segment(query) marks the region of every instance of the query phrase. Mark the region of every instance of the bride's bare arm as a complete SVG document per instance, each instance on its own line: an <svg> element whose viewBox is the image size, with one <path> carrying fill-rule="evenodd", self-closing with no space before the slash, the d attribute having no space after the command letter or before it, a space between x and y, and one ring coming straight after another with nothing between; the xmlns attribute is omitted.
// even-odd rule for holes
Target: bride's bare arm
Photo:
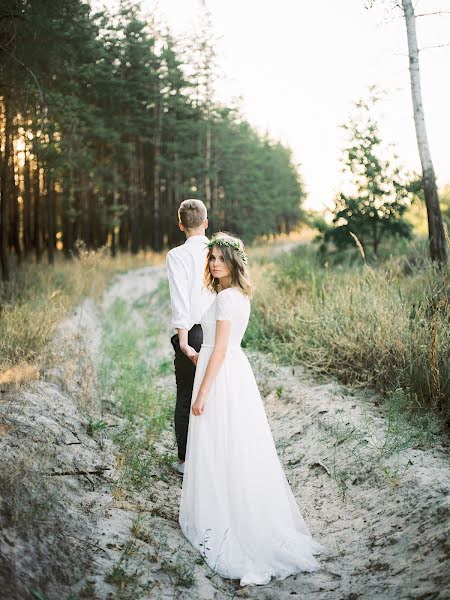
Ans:
<svg viewBox="0 0 450 600"><path fill-rule="evenodd" d="M228 345L231 326L230 320L218 320L216 323L215 344L212 352L201 384L195 401L192 406L192 413L198 416L203 413L207 394L224 360Z"/></svg>

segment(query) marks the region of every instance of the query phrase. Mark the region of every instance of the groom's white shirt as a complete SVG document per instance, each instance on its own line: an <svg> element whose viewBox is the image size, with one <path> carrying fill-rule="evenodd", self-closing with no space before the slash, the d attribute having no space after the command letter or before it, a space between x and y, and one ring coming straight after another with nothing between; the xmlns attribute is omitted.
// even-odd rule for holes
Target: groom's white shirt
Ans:
<svg viewBox="0 0 450 600"><path fill-rule="evenodd" d="M170 250L167 255L166 261L172 310L173 315L172 324L174 328L190 330L193 325L197 324L216 296L203 286L203 277L206 264L207 252L206 244L209 240L205 235L195 235L186 239L185 243Z"/></svg>

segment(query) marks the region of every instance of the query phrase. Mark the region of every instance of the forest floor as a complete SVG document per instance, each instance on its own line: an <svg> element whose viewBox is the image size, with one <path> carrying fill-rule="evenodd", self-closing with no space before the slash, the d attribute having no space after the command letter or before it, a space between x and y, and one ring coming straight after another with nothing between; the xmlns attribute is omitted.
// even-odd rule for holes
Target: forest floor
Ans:
<svg viewBox="0 0 450 600"><path fill-rule="evenodd" d="M0 558L1 599L78 600L84 598L129 600L150 599L218 600L227 598L350 600L427 600L450 598L449 541L450 487L448 451L437 441L429 445L422 431L415 429L401 413L386 410L383 400L369 390L354 390L331 380L320 381L300 365L279 366L267 355L245 349L257 379L281 461L304 518L315 539L327 548L326 554L318 557L322 569L313 573L303 573L262 586L239 587L239 581L225 580L213 573L182 535L177 521L182 480L171 470L170 463L177 458L172 420L175 394L169 304L164 267L145 267L116 277L98 307L88 299L60 326L41 369L40 378L18 388L1 389L0 462L3 494L8 493L1 506Z"/></svg>

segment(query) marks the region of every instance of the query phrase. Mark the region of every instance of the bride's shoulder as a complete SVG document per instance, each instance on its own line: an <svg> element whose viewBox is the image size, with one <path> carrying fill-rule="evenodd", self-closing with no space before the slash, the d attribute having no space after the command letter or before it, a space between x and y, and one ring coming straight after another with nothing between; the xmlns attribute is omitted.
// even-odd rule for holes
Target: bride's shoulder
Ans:
<svg viewBox="0 0 450 600"><path fill-rule="evenodd" d="M247 315L249 310L249 297L239 288L233 286L218 292L216 300L216 320L232 320L243 317L241 315Z"/></svg>
<svg viewBox="0 0 450 600"><path fill-rule="evenodd" d="M231 286L231 287L225 289L218 292L217 297L221 296L223 297L226 295L230 296L235 295L235 296L242 297L247 299L249 298L241 288L235 286Z"/></svg>
<svg viewBox="0 0 450 600"><path fill-rule="evenodd" d="M225 289L218 292L216 298L216 304L219 306L232 306L237 307L246 304L250 304L250 300L248 295L244 291L239 288L235 286L230 287Z"/></svg>

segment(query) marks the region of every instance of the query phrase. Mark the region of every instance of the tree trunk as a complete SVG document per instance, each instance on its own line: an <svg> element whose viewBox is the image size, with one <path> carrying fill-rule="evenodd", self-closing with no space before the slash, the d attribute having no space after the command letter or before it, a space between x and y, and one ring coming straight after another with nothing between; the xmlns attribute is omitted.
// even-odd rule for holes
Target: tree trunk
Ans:
<svg viewBox="0 0 450 600"><path fill-rule="evenodd" d="M111 221L110 229L111 231L111 256L116 258L117 250L117 246L116 223L116 209L118 202L117 203L118 194L116 190L116 183L112 192L112 216L110 217ZM115 182L115 176L114 179Z"/></svg>
<svg viewBox="0 0 450 600"><path fill-rule="evenodd" d="M206 119L205 144L205 177L204 181L205 199L205 205L209 214L212 208L211 203L211 127L209 117L209 110L208 110Z"/></svg>
<svg viewBox="0 0 450 600"><path fill-rule="evenodd" d="M37 157L36 159L36 167L34 173L34 183L33 187L34 199L34 241L36 260L38 263L41 259L42 254L41 235L41 211L40 188L40 167Z"/></svg>
<svg viewBox="0 0 450 600"><path fill-rule="evenodd" d="M122 193L121 203L124 205L120 220L119 239L119 243L120 251L124 252L128 251L129 247L129 214L130 210L129 203L129 196L125 188ZM127 180L127 172L123 167L122 172L122 180L124 183L124 187Z"/></svg>
<svg viewBox="0 0 450 600"><path fill-rule="evenodd" d="M81 169L80 176L80 194L79 198L80 202L80 229L81 227L80 236L81 240L83 241L87 248L89 248L89 233L90 229L89 218L89 210L88 187L88 183L86 173Z"/></svg>
<svg viewBox="0 0 450 600"><path fill-rule="evenodd" d="M21 218L19 204L19 196L20 176L19 171L17 175L18 179L16 184L15 164L14 149L12 145L11 150L11 170L10 168L11 176L11 192L10 196L11 204L11 213L10 211L11 218L10 222L11 234L11 241L17 257L18 264L21 264L22 253L20 239L20 220Z"/></svg>
<svg viewBox="0 0 450 600"><path fill-rule="evenodd" d="M81 176L78 170L75 173L74 186L75 216L73 224L73 242L74 256L78 256L78 245L80 240L82 240L82 206L81 183Z"/></svg>
<svg viewBox="0 0 450 600"><path fill-rule="evenodd" d="M137 158L136 154L137 152L136 143L130 140L130 145L128 169L128 189L130 212L130 234L131 238L130 243L130 249L132 254L137 254L139 247L139 220L138 199L137 172L136 164Z"/></svg>
<svg viewBox="0 0 450 600"><path fill-rule="evenodd" d="M54 209L55 195L53 178L50 172L47 176L46 187L46 197L47 219L47 250L48 264L53 265L54 263L55 228L54 217Z"/></svg>
<svg viewBox="0 0 450 600"><path fill-rule="evenodd" d="M146 196L145 185L144 145L142 140L138 138L137 145L137 155L136 160L137 174L138 196L139 232L139 249L145 251L146 244L145 235L145 221L144 217Z"/></svg>
<svg viewBox="0 0 450 600"><path fill-rule="evenodd" d="M2 175L0 185L0 199L1 203L0 212L0 259L2 271L2 276L3 280L9 280L10 276L8 249L8 207L9 201L8 194L9 184L8 186L10 149L11 146L10 141L12 134L12 104L9 99L5 99L5 148L2 165Z"/></svg>
<svg viewBox="0 0 450 600"><path fill-rule="evenodd" d="M176 152L173 158L174 169L173 178L173 191L170 211L168 215L168 246L171 248L179 242L181 238L181 233L178 227L178 210L182 200L181 187L181 180L180 163L178 153Z"/></svg>
<svg viewBox="0 0 450 600"><path fill-rule="evenodd" d="M88 228L87 229L87 240L86 242L89 249L98 249L98 230L100 218L100 202L97 202L95 197L93 181L91 176L89 175L87 180L88 186L86 192L86 207ZM99 192L101 188L99 183Z"/></svg>
<svg viewBox="0 0 450 600"><path fill-rule="evenodd" d="M31 179L32 171L31 160L29 152L26 149L25 153L24 176L24 201L23 224L23 233L24 253L25 257L29 255L32 249L31 215Z"/></svg>
<svg viewBox="0 0 450 600"><path fill-rule="evenodd" d="M374 256L377 257L378 255L379 238L378 237L378 224L376 219L374 219L373 226L372 225L373 231L372 230L373 236L373 246Z"/></svg>
<svg viewBox="0 0 450 600"><path fill-rule="evenodd" d="M213 145L215 146L213 154L214 160L214 167L212 185L211 208L211 214L214 216L213 227L214 230L220 230L222 224L220 218L219 190L219 175L218 171L220 162L220 155L219 150L216 143ZM213 137L216 139L216 136Z"/></svg>
<svg viewBox="0 0 450 600"><path fill-rule="evenodd" d="M155 130L153 144L153 208L152 215L153 219L152 226L153 230L152 241L152 249L155 251L160 251L162 247L160 197L160 152L161 138L162 116L162 108L158 102L155 104Z"/></svg>
<svg viewBox="0 0 450 600"><path fill-rule="evenodd" d="M73 168L70 168L69 174L65 177L63 189L62 212L61 219L62 217L62 232L63 250L65 258L69 259L72 257L73 245L73 231L74 227L73 222L72 213L74 209L74 177Z"/></svg>
<svg viewBox="0 0 450 600"><path fill-rule="evenodd" d="M422 167L424 192L427 211L429 235L429 245L431 259L444 266L447 262L448 252L438 195L434 170L428 143L423 110L420 78L419 53L417 42L414 7L411 0L401 0L406 24L409 56L409 65L411 88L417 143Z"/></svg>

